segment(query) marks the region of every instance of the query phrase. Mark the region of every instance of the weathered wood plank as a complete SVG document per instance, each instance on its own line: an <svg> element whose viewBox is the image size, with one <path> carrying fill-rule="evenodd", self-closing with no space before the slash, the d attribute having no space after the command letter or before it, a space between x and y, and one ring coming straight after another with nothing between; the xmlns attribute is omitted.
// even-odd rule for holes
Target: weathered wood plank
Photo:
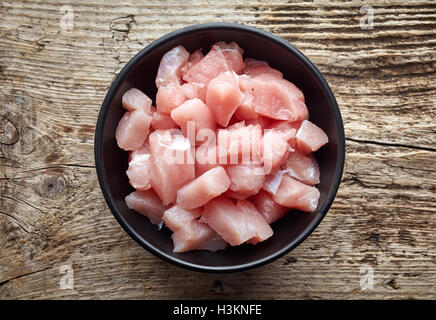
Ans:
<svg viewBox="0 0 436 320"><path fill-rule="evenodd" d="M45 0L40 2L2 1L0 8L0 298L240 298L244 299L261 298L435 298L436 272L435 227L436 195L436 74L435 65L436 5L431 1L366 1L305 1L294 3L278 1L223 1L216 5L198 0L182 5L177 1L148 1L120 6L117 1L87 1L70 3ZM347 160L341 188L329 214L313 234L293 252L271 264L249 272L221 275L199 274L173 267L146 252L129 238L109 212L98 187L93 158L93 133L100 105L113 78L133 55L156 38L185 25L212 21L240 22L266 29L288 40L314 61L326 77L336 96L344 119L347 139ZM374 30L360 29L360 9L364 3L374 7ZM69 4L74 11L74 31L60 30L61 6ZM374 289L362 291L360 287L360 268L366 265L374 268ZM71 266L74 272L74 290L62 290L59 285L63 265Z"/></svg>

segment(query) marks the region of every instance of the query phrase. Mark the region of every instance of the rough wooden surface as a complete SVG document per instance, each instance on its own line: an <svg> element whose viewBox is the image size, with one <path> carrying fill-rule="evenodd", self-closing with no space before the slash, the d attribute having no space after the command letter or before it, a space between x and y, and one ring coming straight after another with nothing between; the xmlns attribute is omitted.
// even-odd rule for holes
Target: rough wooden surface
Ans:
<svg viewBox="0 0 436 320"><path fill-rule="evenodd" d="M5 0L0 5L0 299L31 298L196 298L286 299L351 298L436 298L436 252L435 248L436 180L436 3L432 1L310 1L290 3L283 1L219 1L219 6L211 1L130 1L120 6L120 1L78 1L70 2ZM122 229L107 208L98 185L93 158L93 134L99 108L112 79L133 55L156 38L182 26L211 21L239 22L265 29L290 41L313 61L325 75L337 98L345 124L347 140L346 166L340 190L328 215L312 235L294 251L274 263L248 272L222 275L201 274L180 269L156 258L137 245ZM365 4L374 8L374 29L362 29L360 7ZM74 273L74 289L60 289L63 266L71 266ZM60 22L65 9L68 4L74 11L74 30L61 30ZM361 268L373 267L374 284L372 289L361 290Z"/></svg>

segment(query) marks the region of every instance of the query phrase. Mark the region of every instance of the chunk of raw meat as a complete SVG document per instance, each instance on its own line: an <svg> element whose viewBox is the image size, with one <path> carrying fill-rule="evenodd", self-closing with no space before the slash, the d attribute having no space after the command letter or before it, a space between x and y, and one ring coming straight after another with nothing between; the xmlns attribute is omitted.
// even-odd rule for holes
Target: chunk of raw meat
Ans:
<svg viewBox="0 0 436 320"><path fill-rule="evenodd" d="M219 75L224 72L228 71L232 71L232 69L229 65L224 54L222 50L217 50L213 48L202 59L195 63L190 66L183 74L183 80L190 83L201 84L207 86L211 80Z"/></svg>
<svg viewBox="0 0 436 320"><path fill-rule="evenodd" d="M275 172L275 173L267 175L265 178L265 182L263 186L262 185L262 189L273 195L275 195L282 181L283 175L287 172L284 170L279 170Z"/></svg>
<svg viewBox="0 0 436 320"><path fill-rule="evenodd" d="M260 114L273 119L296 121L306 119L308 116L308 111L304 101L304 97L301 91L294 85L290 82L271 75L265 74L252 78L251 83L253 90L254 99L253 103L255 111Z"/></svg>
<svg viewBox="0 0 436 320"><path fill-rule="evenodd" d="M182 46L178 46L164 54L161 60L157 74L156 81L156 85L158 88L162 86L166 86L172 84L181 85L181 70L182 68L188 60L189 56L189 52Z"/></svg>
<svg viewBox="0 0 436 320"><path fill-rule="evenodd" d="M162 223L162 218L165 211L167 207L163 205L159 197L152 189L145 191L135 191L128 195L125 199L127 207L149 218L152 223L158 225Z"/></svg>
<svg viewBox="0 0 436 320"><path fill-rule="evenodd" d="M212 199L222 194L229 188L230 180L226 172L223 167L219 166L211 169L179 189L177 193L177 203L180 208L191 209L201 207Z"/></svg>
<svg viewBox="0 0 436 320"><path fill-rule="evenodd" d="M203 86L201 85L194 84L190 83L185 83L180 87L184 95L189 99L199 98L204 101L205 97L205 94L201 95L203 90L202 91Z"/></svg>
<svg viewBox="0 0 436 320"><path fill-rule="evenodd" d="M265 174L275 173L283 163L284 163L289 152L290 147L286 139L287 138L285 134L279 131L272 130L268 130L264 135L261 141L260 153L263 160Z"/></svg>
<svg viewBox="0 0 436 320"><path fill-rule="evenodd" d="M244 200L248 198L253 194L251 193L247 193L235 191L229 190L227 190L224 194L223 192L223 196L230 198L232 198L238 200Z"/></svg>
<svg viewBox="0 0 436 320"><path fill-rule="evenodd" d="M156 97L156 106L158 111L165 114L170 114L172 110L179 106L189 98L185 95L185 91L182 86L174 85L169 85L167 86L163 86L159 88Z"/></svg>
<svg viewBox="0 0 436 320"><path fill-rule="evenodd" d="M307 185L291 177L286 174L284 174L280 185L276 193L273 197L274 201L283 206L296 209L307 212L314 212L318 205L320 194L317 188Z"/></svg>
<svg viewBox="0 0 436 320"><path fill-rule="evenodd" d="M230 165L227 166L226 170L231 182L229 188L232 191L250 195L256 194L262 187L265 181L265 177L263 169L260 164L253 163Z"/></svg>
<svg viewBox="0 0 436 320"><path fill-rule="evenodd" d="M286 121L280 120L276 121L274 121L267 127L270 129L276 130L284 133L289 144L293 149L296 145L296 139L295 137L298 130L301 124L301 121L293 122Z"/></svg>
<svg viewBox="0 0 436 320"><path fill-rule="evenodd" d="M216 139L214 136L211 140L206 140L200 145L196 148L195 157L196 157L195 170L197 177L213 168L218 166L217 152L216 145Z"/></svg>
<svg viewBox="0 0 436 320"><path fill-rule="evenodd" d="M156 130L163 130L175 128L178 128L178 126L171 117L170 115L162 113L158 111L154 111L153 113L153 117L151 121L151 127Z"/></svg>
<svg viewBox="0 0 436 320"><path fill-rule="evenodd" d="M270 194L262 190L257 194L250 199L257 209L261 215L262 215L266 222L270 224L280 219L289 212L289 208L282 206L275 202Z"/></svg>
<svg viewBox="0 0 436 320"><path fill-rule="evenodd" d="M231 199L221 196L210 201L205 206L202 219L226 241L233 246L239 245L251 239L254 241L265 238L269 235L272 235L272 230L257 210L253 210L247 206L244 200L238 200L238 205L235 205Z"/></svg>
<svg viewBox="0 0 436 320"><path fill-rule="evenodd" d="M298 148L304 153L308 153L316 151L322 146L328 142L328 137L323 130L308 120L304 120L301 125L296 135L296 139Z"/></svg>
<svg viewBox="0 0 436 320"><path fill-rule="evenodd" d="M151 185L161 199L164 205L176 202L177 191L182 186L195 178L195 170L193 148L188 139L184 137L181 130L171 129L169 130L157 130L150 134L149 141L151 154L150 173L150 179Z"/></svg>
<svg viewBox="0 0 436 320"><path fill-rule="evenodd" d="M245 125L244 121L243 121L230 126L226 129L222 129L218 130L217 145L218 159L220 164L228 164L226 163L234 164L252 162L260 163L261 161L260 153L262 133L261 126L259 125Z"/></svg>
<svg viewBox="0 0 436 320"><path fill-rule="evenodd" d="M135 151L131 155L131 159L129 160L129 164L127 172L126 172L130 182L131 186L138 190L147 190L151 188L149 172L150 162L150 156L151 158L148 142L146 142L142 147Z"/></svg>
<svg viewBox="0 0 436 320"><path fill-rule="evenodd" d="M124 150L131 150L133 151L139 149L143 144L148 135L149 131L149 127L152 119L152 117L144 112L137 110L139 111L126 112L119 122L116 131L116 140L119 147Z"/></svg>
<svg viewBox="0 0 436 320"><path fill-rule="evenodd" d="M235 112L236 119L242 120L253 119L257 119L259 116L254 109L253 103L254 99L251 88L251 77L246 75L242 75L238 77L239 87L244 96L244 98Z"/></svg>
<svg viewBox="0 0 436 320"><path fill-rule="evenodd" d="M196 130L191 134L195 134L193 138L194 141L198 131L206 128L215 131L216 129L216 124L213 116L209 108L199 99L195 98L186 101L178 107L171 112L171 117L181 128L186 137L187 135L187 126L190 121L192 128Z"/></svg>
<svg viewBox="0 0 436 320"><path fill-rule="evenodd" d="M202 49L198 49L190 55L187 62L182 68L181 73L182 77L183 79L183 77L187 71L188 70L194 65L200 61L204 56L202 52Z"/></svg>
<svg viewBox="0 0 436 320"><path fill-rule="evenodd" d="M206 95L206 103L212 112L217 123L226 128L232 116L243 100L244 96L240 90L239 87L236 76L233 72L225 72L214 78L210 82L207 88Z"/></svg>
<svg viewBox="0 0 436 320"><path fill-rule="evenodd" d="M311 185L317 185L320 181L320 173L318 164L315 158L312 154L306 155L303 154L297 150L289 153L285 163L280 167L286 171L288 175L306 184Z"/></svg>
<svg viewBox="0 0 436 320"><path fill-rule="evenodd" d="M244 67L244 62L242 56L244 51L234 42L232 42L228 44L224 42L217 42L214 46L213 44L212 50L221 50L223 53L228 64L233 70L236 74L241 74Z"/></svg>
<svg viewBox="0 0 436 320"><path fill-rule="evenodd" d="M184 228L187 225L201 216L203 210L200 208L189 210L180 208L178 205L174 205L165 211L163 216L163 220L168 228L175 232L180 229Z"/></svg>
<svg viewBox="0 0 436 320"><path fill-rule="evenodd" d="M173 233L172 238L174 246L173 251L179 253L186 252L194 250L206 250L214 252L218 250L221 250L226 248L228 244L211 228L206 224L197 221L193 221L182 228Z"/></svg>
<svg viewBox="0 0 436 320"><path fill-rule="evenodd" d="M237 200L237 206L242 212L244 214L251 219L252 226L251 227L256 230L255 233L256 235L248 240L247 243L255 244L263 241L267 239L273 235L273 231L269 225L263 217L258 211L256 207L249 201L245 200Z"/></svg>
<svg viewBox="0 0 436 320"><path fill-rule="evenodd" d="M122 106L129 111L133 111L138 110L142 111L148 114L151 114L151 110L152 100L145 94L141 91L135 88L133 88L125 92L122 98Z"/></svg>
<svg viewBox="0 0 436 320"><path fill-rule="evenodd" d="M248 58L246 59L245 60L245 66L243 70L243 74L250 75L248 76L254 77L265 74L269 74L280 78L284 77L282 73L276 69L270 67L268 63L264 61Z"/></svg>
<svg viewBox="0 0 436 320"><path fill-rule="evenodd" d="M177 204L166 210L163 216L163 219L167 227L173 231L174 233L172 237L174 246L174 252L185 252L193 250L204 250L215 251L226 248L227 244L220 236L207 225L198 221L198 219L201 215L203 210L200 208L189 210L180 208Z"/></svg>

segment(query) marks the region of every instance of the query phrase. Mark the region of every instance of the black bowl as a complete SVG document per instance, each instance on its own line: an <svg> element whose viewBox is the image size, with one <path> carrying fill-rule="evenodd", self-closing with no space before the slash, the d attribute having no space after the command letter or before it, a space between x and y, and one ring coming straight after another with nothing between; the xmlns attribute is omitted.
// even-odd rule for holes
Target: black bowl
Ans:
<svg viewBox="0 0 436 320"><path fill-rule="evenodd" d="M187 27L167 34L146 47L130 60L117 77L110 88L104 101L98 119L95 137L95 158L98 177L103 194L110 209L118 221L128 234L147 250L173 264L193 270L211 272L231 272L244 270L266 264L289 252L309 236L325 216L333 201L339 186L344 164L345 152L344 129L340 113L332 91L319 71L304 55L286 41L262 30L242 25L227 23L210 23ZM318 186L321 195L317 211L311 214L294 211L272 225L275 234L268 240L256 245L244 245L232 247L213 253L205 251L197 251L186 253L172 253L173 246L170 231L164 227L160 230L143 216L127 208L124 197L134 190L130 187L126 173L128 162L126 152L118 148L114 137L117 124L125 111L121 106L121 99L124 92L133 87L140 89L153 99L156 94L155 77L162 55L177 45L183 45L188 51L192 52L200 48L207 50L217 41L235 41L244 51L244 56L267 61L273 67L283 72L285 78L291 81L303 91L310 114L310 120L323 129L329 137L329 142L315 154L320 166L321 180Z"/></svg>

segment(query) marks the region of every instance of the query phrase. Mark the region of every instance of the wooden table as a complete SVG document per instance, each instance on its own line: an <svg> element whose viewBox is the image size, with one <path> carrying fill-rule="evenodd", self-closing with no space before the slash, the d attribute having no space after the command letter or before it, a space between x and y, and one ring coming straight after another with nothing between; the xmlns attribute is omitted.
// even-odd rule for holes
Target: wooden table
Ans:
<svg viewBox="0 0 436 320"><path fill-rule="evenodd" d="M152 299L194 298L289 299L384 298L391 299L436 298L436 252L435 248L436 180L436 3L432 1L367 1L374 11L373 28L369 28L371 10L360 1L307 1L303 2L239 0L214 2L196 0L188 2L149 0L137 6L135 0L120 6L120 1L97 1L65 2L45 0L37 2L5 0L0 6L0 299L103 298L135 298ZM236 22L263 28L291 42L317 65L334 91L344 119L346 134L346 165L340 189L331 210L315 232L294 251L268 265L251 271L233 274L202 274L180 269L158 259L139 246L123 231L106 206L97 181L93 152L94 129L100 106L113 79L128 60L142 48L160 36L183 26L212 21ZM68 279L74 279L73 289L68 287ZM368 280L372 274L374 282L371 289Z"/></svg>

